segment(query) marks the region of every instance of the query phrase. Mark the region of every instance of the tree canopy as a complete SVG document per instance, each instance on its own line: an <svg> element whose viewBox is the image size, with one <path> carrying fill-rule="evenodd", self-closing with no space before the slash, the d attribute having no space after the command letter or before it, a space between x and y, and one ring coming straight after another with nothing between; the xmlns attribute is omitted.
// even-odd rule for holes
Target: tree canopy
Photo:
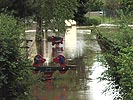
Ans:
<svg viewBox="0 0 133 100"><path fill-rule="evenodd" d="M74 19L77 23L78 25L82 25L81 24L85 22L83 21L86 21L84 17L84 16L87 12L96 11L100 11L102 9L103 3L101 0L78 0L77 12L75 14Z"/></svg>
<svg viewBox="0 0 133 100"><path fill-rule="evenodd" d="M11 13L15 16L21 18L25 18L26 16L30 16L32 13L31 7L29 6L29 2L31 1L27 0L0 0L0 12Z"/></svg>
<svg viewBox="0 0 133 100"><path fill-rule="evenodd" d="M77 2L77 0L51 0L53 1L47 0L32 0L31 4L32 6L32 10L34 10L34 13L35 19L37 23L36 41L38 50L37 49L38 53L39 54L43 55L43 47L40 45L40 46L38 45L41 44L41 40L42 42L44 37L43 29L45 29L45 34L47 34L47 29L51 29L53 30L57 29L59 33L63 33L64 31L65 25L65 21L66 19L70 19L74 17L74 13L76 12Z"/></svg>
<svg viewBox="0 0 133 100"><path fill-rule="evenodd" d="M63 33L65 28L65 20L68 19L72 19L74 16L75 11L76 13L77 5L77 0L2 0L0 3L1 12L5 11L8 12L12 12L13 15L17 17L22 18L25 20L28 16L32 16L33 20L37 22L36 35L36 42L38 42L38 44L40 44L44 37L43 29L48 30L46 29L51 29L53 30L58 29L59 34L60 33ZM42 54L43 49L42 46L37 45L38 50L37 50L39 54Z"/></svg>
<svg viewBox="0 0 133 100"><path fill-rule="evenodd" d="M132 12L133 8L132 4L133 6L133 1L131 0L126 1L128 0L105 0L104 3L104 8L106 12L107 17L108 16L112 16L112 17L121 15L119 13L121 9L123 13L125 15L126 15L130 13L131 12Z"/></svg>

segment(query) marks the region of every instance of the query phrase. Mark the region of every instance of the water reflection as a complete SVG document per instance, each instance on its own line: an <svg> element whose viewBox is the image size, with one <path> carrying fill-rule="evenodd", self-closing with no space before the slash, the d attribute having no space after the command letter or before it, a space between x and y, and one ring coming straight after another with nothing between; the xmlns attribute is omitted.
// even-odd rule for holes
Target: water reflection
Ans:
<svg viewBox="0 0 133 100"><path fill-rule="evenodd" d="M76 26L72 26L72 27L67 28L65 35L65 52L66 52L68 57L73 58L76 56L76 52L75 52L77 48L77 37Z"/></svg>
<svg viewBox="0 0 133 100"><path fill-rule="evenodd" d="M34 100L67 100L66 97L66 87L64 85L60 85L59 88L60 88L57 92L57 89L55 89L55 86L53 81L51 80L47 81L46 80L44 84L38 84L34 86L36 87L33 87L33 92Z"/></svg>
<svg viewBox="0 0 133 100"><path fill-rule="evenodd" d="M75 80L73 80L71 75L72 75L73 72L72 71L70 77L66 77L66 75L65 75L62 77L58 72L54 73L57 75L56 79L52 80L43 81L35 83L37 84L33 86L33 100L68 100L68 98L72 98L71 94L70 96L70 91L73 89L75 88L72 88L76 86ZM77 99L73 99L71 100L75 100ZM69 74L71 73L69 72L68 72Z"/></svg>
<svg viewBox="0 0 133 100"><path fill-rule="evenodd" d="M97 78L99 77L104 70L106 70L102 65L100 62L94 62L93 66L92 64L92 68L93 72L92 75L88 76L94 80L90 82L87 84L91 86L90 89L91 93L92 91L92 96L93 100L98 100L99 98L103 100L113 100L112 97L113 99L112 95L108 95L102 94L105 89L108 82L106 81L99 82Z"/></svg>
<svg viewBox="0 0 133 100"><path fill-rule="evenodd" d="M64 74L62 74L58 71L54 72L53 74L54 80L40 81L44 78L42 73L40 76L37 77L40 77L39 82L36 82L36 85L33 86L33 100L100 100L98 99L105 100L112 100L111 96L106 96L101 93L104 88L105 82L98 83L97 77L99 77L102 72L102 71L106 70L101 66L101 64L95 60L97 56L96 51L99 50L99 49L95 41L88 45L87 42L84 41L84 36L85 34L78 29L75 26L72 27L67 29L66 33L64 38L65 40L63 45L60 45L52 46L51 42L45 42L44 47L45 45L45 52L44 57L45 57L47 61L46 65L51 65L51 63L50 63L53 59L53 58L59 54L64 54L67 59L67 64L73 64L78 66L76 70L69 70ZM89 47L92 46L92 45L97 47L98 50L88 50L90 49ZM92 49L96 49L96 48L91 48Z"/></svg>

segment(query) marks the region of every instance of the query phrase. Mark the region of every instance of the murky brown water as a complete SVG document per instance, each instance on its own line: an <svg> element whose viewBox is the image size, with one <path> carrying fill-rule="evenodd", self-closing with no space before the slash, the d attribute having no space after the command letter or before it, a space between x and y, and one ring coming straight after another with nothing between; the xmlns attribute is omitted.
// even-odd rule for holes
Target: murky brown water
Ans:
<svg viewBox="0 0 133 100"><path fill-rule="evenodd" d="M60 49L52 51L55 46L52 46L50 42L45 43L45 55L44 55L46 59L47 60L45 64L49 67L51 63L50 63L56 55L61 54L62 54L66 57L66 61L68 65L77 65L77 66L76 70L69 70L64 74L59 73L59 71L57 71L53 74L54 80L42 81L43 77L42 77L38 80L37 80L36 84L33 85L32 94L31 100L113 100L111 96L102 94L103 89L105 88L106 82L98 82L97 77L99 77L102 72L103 70L104 72L104 68L102 67L100 62L97 62L96 58L100 55L96 53L100 51L100 49L99 47L96 42L97 41L89 42L86 39L85 41L85 36L89 35L90 30L86 30L78 29L74 26L72 27L67 29L64 39L64 43L62 46L62 44L58 47L63 47L64 50L62 52Z"/></svg>

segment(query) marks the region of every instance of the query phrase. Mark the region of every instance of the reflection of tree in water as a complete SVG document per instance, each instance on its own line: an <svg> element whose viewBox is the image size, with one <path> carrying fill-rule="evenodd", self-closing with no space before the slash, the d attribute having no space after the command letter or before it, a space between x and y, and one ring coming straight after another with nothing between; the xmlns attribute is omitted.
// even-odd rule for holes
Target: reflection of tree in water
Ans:
<svg viewBox="0 0 133 100"><path fill-rule="evenodd" d="M91 58L84 57L76 58L75 61L78 65L76 76L76 83L78 87L76 88L80 91L81 90L87 90L88 88L87 84L88 82L88 74L90 74L90 66L89 68L90 64L89 62L88 64L88 60L90 62L89 58L90 59L92 59L93 55ZM92 62L91 64L93 64Z"/></svg>
<svg viewBox="0 0 133 100"><path fill-rule="evenodd" d="M90 76L91 72L90 70L92 65L93 65L95 57L96 57L96 55L95 51L94 51L88 46L91 46L86 43L90 43L90 39L93 39L91 38L86 38L87 36L85 35L86 46L83 48L83 53L82 55L77 57L78 58L75 58L67 63L72 64L76 64L78 66L76 74L76 85L77 83L76 87L77 85L76 89L83 90L87 90L88 88L87 84L89 79L88 76L89 74ZM95 41L95 39L93 42L94 46L97 45Z"/></svg>
<svg viewBox="0 0 133 100"><path fill-rule="evenodd" d="M45 83L38 84L33 87L33 92L34 100L67 100L66 97L66 86L64 84L57 86L59 85L55 85L53 80L49 80L47 81L43 82ZM58 88L58 92L57 90ZM49 96L50 95L52 96Z"/></svg>

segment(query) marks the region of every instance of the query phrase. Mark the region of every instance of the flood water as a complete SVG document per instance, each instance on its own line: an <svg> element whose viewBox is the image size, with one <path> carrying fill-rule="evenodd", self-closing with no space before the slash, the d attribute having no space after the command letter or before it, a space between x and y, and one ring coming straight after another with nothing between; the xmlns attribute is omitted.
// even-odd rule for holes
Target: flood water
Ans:
<svg viewBox="0 0 133 100"><path fill-rule="evenodd" d="M68 70L65 74L61 74L59 71L55 71L53 75L54 79L45 81L41 79L43 79L43 73L40 78L40 76L38 76L39 78L33 86L31 96L32 94L32 99L30 100L113 100L111 95L106 95L101 93L105 88L107 82L98 82L99 80L97 79L105 69L100 62L97 61L97 58L101 56L100 52L100 48L95 40L94 41L95 37L94 37L89 40L89 37L87 40L87 38L90 34L90 30L84 29L76 28L76 26L72 26L67 29L64 38L63 44L61 44L57 46L52 46L51 42L45 42L44 47L45 45L45 52L44 56L46 59L46 66L50 66L52 64L52 65L55 63L50 63L53 61L53 58L60 54L62 54L66 57L66 61L68 65L77 65L76 70ZM63 51L59 48L62 47ZM51 49L53 48L58 48L56 49ZM56 64L55 64L55 65L59 66Z"/></svg>

